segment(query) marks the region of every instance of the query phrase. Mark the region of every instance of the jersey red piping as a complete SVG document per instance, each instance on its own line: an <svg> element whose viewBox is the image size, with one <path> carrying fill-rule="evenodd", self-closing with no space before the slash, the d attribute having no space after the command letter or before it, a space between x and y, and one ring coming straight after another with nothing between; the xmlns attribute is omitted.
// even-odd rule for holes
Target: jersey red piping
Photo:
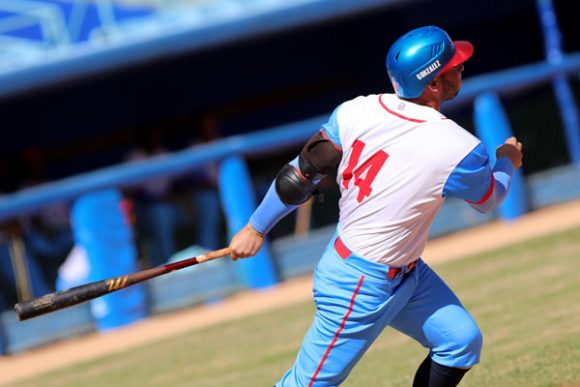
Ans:
<svg viewBox="0 0 580 387"><path fill-rule="evenodd" d="M351 298L350 304L347 312L343 318L341 324L339 328L336 332L332 341L328 347L318 366L309 383L309 387L311 387L315 381L325 361L330 353L345 325L347 320L353 309L355 300L364 280L365 276L361 276L358 283L356 288Z"/></svg>
<svg viewBox="0 0 580 387"><path fill-rule="evenodd" d="M481 205L485 203L491 196L494 190L495 182L493 175L492 174L491 183L488 190L481 200L477 202L467 201L468 202L475 205Z"/></svg>
<svg viewBox="0 0 580 387"><path fill-rule="evenodd" d="M405 120L412 121L412 122L423 123L427 121L423 120L422 120L410 118L402 115L389 109L384 103L382 100L382 95L379 95L379 102L384 109L391 114L395 115L396 116Z"/></svg>
<svg viewBox="0 0 580 387"><path fill-rule="evenodd" d="M324 130L320 130L321 133L323 137L329 141L333 146L336 149L341 152L342 152L342 148L333 141L327 134Z"/></svg>
<svg viewBox="0 0 580 387"><path fill-rule="evenodd" d="M293 167L297 173L303 180L308 182L309 180L301 171L299 167L293 166Z"/></svg>

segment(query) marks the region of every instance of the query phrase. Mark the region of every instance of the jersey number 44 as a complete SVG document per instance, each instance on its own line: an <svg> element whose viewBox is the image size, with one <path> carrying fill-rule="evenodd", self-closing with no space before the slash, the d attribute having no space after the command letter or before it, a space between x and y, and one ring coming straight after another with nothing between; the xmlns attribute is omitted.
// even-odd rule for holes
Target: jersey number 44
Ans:
<svg viewBox="0 0 580 387"><path fill-rule="evenodd" d="M361 165L359 165L360 157L365 146L365 143L357 139L352 146L352 151L347 166L342 175L343 182L342 183L344 188L347 190L352 179L354 176L354 185L360 188L356 199L360 203L371 194L372 190L371 186L378 173L388 158L388 154L382 150L380 150L375 153Z"/></svg>

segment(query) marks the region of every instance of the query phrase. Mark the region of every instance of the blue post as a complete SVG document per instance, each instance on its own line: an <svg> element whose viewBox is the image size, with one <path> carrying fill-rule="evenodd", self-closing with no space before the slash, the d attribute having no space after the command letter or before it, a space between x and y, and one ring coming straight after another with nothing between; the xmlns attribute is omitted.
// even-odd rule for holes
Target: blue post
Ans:
<svg viewBox="0 0 580 387"><path fill-rule="evenodd" d="M228 231L230 238L246 225L256 206L255 195L248 170L243 160L237 156L231 156L221 163L219 177L219 190L228 226ZM267 240L260 251L254 258L238 260L236 265L245 283L251 288L263 288L277 284L277 276L270 255Z"/></svg>
<svg viewBox="0 0 580 387"><path fill-rule="evenodd" d="M86 17L89 4L87 0L79 0L73 3L68 23L68 30L70 38L71 43L77 43L80 39L82 27Z"/></svg>
<svg viewBox="0 0 580 387"><path fill-rule="evenodd" d="M98 0L96 3L97 11L99 16L100 26L103 28L113 28L117 26L115 13L113 4L111 0Z"/></svg>
<svg viewBox="0 0 580 387"><path fill-rule="evenodd" d="M554 90L560 111L567 141L567 147L570 158L573 163L580 163L580 127L578 110L575 101L574 95L567 79L564 75L559 75L554 78L553 85ZM561 36L553 6L552 0L537 0L537 8L544 34L545 50L547 61L552 64L558 64L562 62L563 55L561 47Z"/></svg>
<svg viewBox="0 0 580 387"><path fill-rule="evenodd" d="M505 140L513 135L509 121L500 101L495 93L489 92L476 97L474 111L474 118L477 134L487 149L489 153L491 164L495 165L496 158L495 151ZM524 214L527 208L527 197L525 187L525 182L521 170L519 170L513 175L510 191L498 210L501 217L506 220L512 220Z"/></svg>
<svg viewBox="0 0 580 387"><path fill-rule="evenodd" d="M74 204L72 208L72 224L76 243L85 249L90 268L89 281L96 281L134 272L139 270L137 265L136 254L131 227L127 224L120 208L122 196L117 189L108 189L83 195ZM91 309L97 323L97 330L107 330L135 322L147 316L146 295L143 284L138 284L130 287L107 295L91 301Z"/></svg>

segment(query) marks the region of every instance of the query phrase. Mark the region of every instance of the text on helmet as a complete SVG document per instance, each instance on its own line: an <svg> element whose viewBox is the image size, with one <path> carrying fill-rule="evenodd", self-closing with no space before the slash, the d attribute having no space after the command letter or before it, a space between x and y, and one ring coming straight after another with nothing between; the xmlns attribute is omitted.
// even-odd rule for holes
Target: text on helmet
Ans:
<svg viewBox="0 0 580 387"><path fill-rule="evenodd" d="M422 70L418 73L416 75L417 79L420 80L430 74L441 66L440 62L441 61L437 60L434 62L426 68Z"/></svg>

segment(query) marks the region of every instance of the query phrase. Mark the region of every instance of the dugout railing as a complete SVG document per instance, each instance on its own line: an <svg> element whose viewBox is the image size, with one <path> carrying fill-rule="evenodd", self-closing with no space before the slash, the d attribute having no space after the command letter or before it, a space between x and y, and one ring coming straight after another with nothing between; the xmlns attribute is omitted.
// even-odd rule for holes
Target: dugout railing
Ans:
<svg viewBox="0 0 580 387"><path fill-rule="evenodd" d="M0 199L0 221L35 211L44 206L55 202L73 199L84 193L105 188L121 186L145 181L160 176L173 176L234 155L244 156L286 148L302 143L317 131L328 116L324 115L284 125L267 130L226 138L173 153L168 157L152 159L146 163L133 164L129 163L109 167L64 179L37 187L23 190L5 196ZM526 92L550 81L559 76L579 75L580 69L580 53L566 55L558 65L542 62L473 77L465 80L460 94L453 100L444 105L444 109L458 108L472 103L477 96L487 92L494 92L501 96L511 96Z"/></svg>

